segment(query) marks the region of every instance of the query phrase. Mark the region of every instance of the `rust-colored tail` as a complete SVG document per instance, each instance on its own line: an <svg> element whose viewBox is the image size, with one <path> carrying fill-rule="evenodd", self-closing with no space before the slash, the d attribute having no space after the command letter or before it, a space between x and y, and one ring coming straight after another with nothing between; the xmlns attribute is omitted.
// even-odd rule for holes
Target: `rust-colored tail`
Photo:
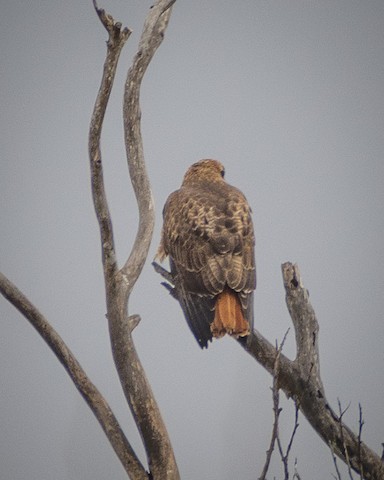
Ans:
<svg viewBox="0 0 384 480"><path fill-rule="evenodd" d="M210 326L213 336L217 338L221 337L226 334L237 337L242 337L250 334L250 330L249 323L245 320L240 301L236 292L230 289L226 289L218 295L215 307L215 313L214 320Z"/></svg>

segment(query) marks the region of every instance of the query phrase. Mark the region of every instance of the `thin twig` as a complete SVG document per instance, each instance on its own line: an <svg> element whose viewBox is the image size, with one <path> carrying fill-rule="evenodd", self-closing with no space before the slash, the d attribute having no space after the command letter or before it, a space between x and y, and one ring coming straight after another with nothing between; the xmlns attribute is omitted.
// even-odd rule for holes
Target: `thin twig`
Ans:
<svg viewBox="0 0 384 480"><path fill-rule="evenodd" d="M353 477L351 469L351 464L348 450L344 436L344 431L342 419L344 415L350 407L350 402L344 410L342 410L340 399L338 399L339 414L339 418L340 436L344 451L344 453L346 460L345 464L346 463L350 480L353 480Z"/></svg>
<svg viewBox="0 0 384 480"><path fill-rule="evenodd" d="M282 349L289 331L288 329L279 347L276 346L276 355L274 365L274 370L272 392L273 405L274 419L271 438L269 447L266 453L266 458L261 475L260 474L259 480L265 480L267 474L274 449L275 442L279 440L278 424L279 420L279 416L281 412L281 408L279 406L279 389L278 385L279 365L280 357Z"/></svg>
<svg viewBox="0 0 384 480"><path fill-rule="evenodd" d="M281 441L278 435L277 440L279 451L283 465L284 471L284 480L289 480L289 456L290 450L292 446L294 437L298 427L298 408L296 404L296 411L294 428L290 439L289 444L285 453L284 453Z"/></svg>
<svg viewBox="0 0 384 480"><path fill-rule="evenodd" d="M297 430L299 426L298 419L299 412L299 408L297 403L295 403L295 417L294 426L290 439L286 452L286 455L287 459L288 459L293 443L294 438Z"/></svg>
<svg viewBox="0 0 384 480"><path fill-rule="evenodd" d="M362 431L364 423L362 412L362 407L360 403L359 404L359 422L358 441L358 457L360 469L360 479L363 480L364 476L363 465L362 467L361 456L361 449L362 435Z"/></svg>
<svg viewBox="0 0 384 480"><path fill-rule="evenodd" d="M334 447L331 443L329 446L331 453L333 462L337 476L336 478L335 476L333 477L337 480L342 480L340 472L337 464L337 460L336 456L334 452Z"/></svg>
<svg viewBox="0 0 384 480"><path fill-rule="evenodd" d="M297 470L297 458L295 458L294 469L295 469L293 477L293 480L301 480L301 478Z"/></svg>
<svg viewBox="0 0 384 480"><path fill-rule="evenodd" d="M283 464L284 472L284 480L289 480L289 457L291 449L292 448L295 435L299 426L298 419L299 407L296 401L295 404L295 418L294 425L288 445L285 454L283 449L281 440L278 434L277 438L277 442L280 455Z"/></svg>
<svg viewBox="0 0 384 480"><path fill-rule="evenodd" d="M279 407L279 395L278 390L275 386L276 381L276 377L274 376L272 389L273 407L274 419L271 437L270 444L268 449L266 453L266 459L260 477L259 475L259 480L265 480L267 475L274 448L275 443L278 436L278 421L281 410ZM278 353L276 356L276 366L278 362Z"/></svg>

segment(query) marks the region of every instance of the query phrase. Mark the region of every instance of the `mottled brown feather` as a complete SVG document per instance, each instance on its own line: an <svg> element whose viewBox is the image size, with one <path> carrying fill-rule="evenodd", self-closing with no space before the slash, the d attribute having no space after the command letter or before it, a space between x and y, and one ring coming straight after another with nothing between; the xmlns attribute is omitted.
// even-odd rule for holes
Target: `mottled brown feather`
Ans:
<svg viewBox="0 0 384 480"><path fill-rule="evenodd" d="M224 325L229 324L225 332L237 336L245 335L245 331L249 332L253 325L253 310L251 304L256 283L254 252L255 242L250 208L244 195L236 188L226 183L223 177L224 169L220 162L213 160L203 160L191 166L185 175L181 188L169 196L163 210L164 221L161 242L157 255L162 261L168 254L171 259L171 271L175 279L176 286L183 298L180 302L189 325L201 346L206 346L210 339L206 327L207 321L211 325L216 320ZM198 318L192 318L194 311L198 311L204 326L204 335L197 332ZM204 303L207 298L214 300L205 304L205 309L190 307L189 302ZM235 317L237 321L227 321L228 311L237 311ZM247 330L244 326L245 321L248 325Z"/></svg>

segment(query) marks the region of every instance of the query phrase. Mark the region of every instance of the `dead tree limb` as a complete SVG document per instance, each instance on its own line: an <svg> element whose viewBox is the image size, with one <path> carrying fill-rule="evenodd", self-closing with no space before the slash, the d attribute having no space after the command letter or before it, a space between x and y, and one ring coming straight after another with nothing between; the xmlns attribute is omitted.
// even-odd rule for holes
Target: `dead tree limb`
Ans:
<svg viewBox="0 0 384 480"><path fill-rule="evenodd" d="M157 0L148 14L138 50L127 78L124 102L124 121L129 169L139 208L139 227L131 254L123 267L119 269L117 264L111 217L108 206L104 186L100 139L103 121L114 79L120 53L131 32L97 6L96 0L93 0L94 8L108 33L107 50L101 84L96 100L89 131L89 154L93 200L100 231L109 331L115 363L124 392L143 440L150 472L148 474L138 459L105 400L90 381L68 348L43 316L15 286L0 274L0 291L33 325L55 353L98 419L130 478L134 480L144 480L150 478L161 480L179 480L179 475L170 441L156 402L133 344L132 331L140 320L138 315L128 315L128 299L146 259L154 226L154 212L150 187L145 169L141 136L139 99L141 82L146 69L163 38L174 1Z"/></svg>
<svg viewBox="0 0 384 480"><path fill-rule="evenodd" d="M357 473L364 472L364 480L380 480L384 478L384 464L378 455L365 444L352 430L342 423L327 401L320 374L319 347L319 327L314 310L309 300L308 291L304 288L297 265L287 262L282 265L282 271L288 309L295 329L297 352L296 358L292 361L283 355L280 356L278 384L287 396L294 399L305 417L327 445L331 447L336 455L340 458ZM242 345L249 354L253 357L272 374L276 348L270 343L258 332L254 331L246 344Z"/></svg>
<svg viewBox="0 0 384 480"><path fill-rule="evenodd" d="M129 477L136 480L143 480L148 479L148 474L136 455L108 404L100 393L90 380L70 350L62 339L36 307L2 274L0 274L0 291L4 296L32 325L46 342L62 364L77 388L98 420ZM112 230L108 209L105 198L102 176L101 159L100 151L97 140L100 136L103 118L114 76L118 59L122 48L130 33L128 29L121 30L121 24L114 22L111 16L107 15L104 10L98 9L95 2L93 3L100 19L109 32L108 51L107 59L104 66L104 74L92 120L90 138L94 140L90 144L90 152L92 152L92 166L94 177L95 208L99 213L99 220L102 225L102 237L104 268L110 278L116 269Z"/></svg>
<svg viewBox="0 0 384 480"><path fill-rule="evenodd" d="M130 478L140 480L148 479L147 473L141 464L127 439L124 434L117 420L108 404L96 387L89 379L84 371L70 350L59 335L53 328L42 314L10 280L0 273L0 292L31 324L45 341L51 349L65 369L78 390L96 417L123 466Z"/></svg>
<svg viewBox="0 0 384 480"><path fill-rule="evenodd" d="M172 5L177 0L158 0L151 8L144 25L137 52L127 75L124 92L123 108L125 141L129 172L136 197L139 211L139 225L135 241L130 255L121 271L130 287L128 291L131 291L144 265L152 237L154 222L154 207L150 185L145 165L141 129L140 91L142 80L147 68L162 40L169 21Z"/></svg>
<svg viewBox="0 0 384 480"><path fill-rule="evenodd" d="M91 122L89 140L89 150L92 188L95 208L100 230L106 295L108 324L114 360L123 390L139 430L145 447L151 478L177 480L179 475L170 440L152 391L136 351L132 338L132 332L141 318L137 315L128 316L128 299L140 274L148 253L154 225L154 210L150 186L145 167L140 126L141 113L139 103L141 82L147 67L164 36L170 15L172 1L157 0L151 8L147 16L138 49L127 77L124 98L124 116L125 138L129 171L139 209L139 224L134 245L127 261L121 269L117 267L111 220L104 189L100 148L100 136L103 118L113 81L119 54L126 39L129 34L127 30L120 31L121 24L115 23L110 16L102 14L94 2L97 13L108 32L107 54L102 81Z"/></svg>
<svg viewBox="0 0 384 480"><path fill-rule="evenodd" d="M371 449L339 419L327 401L320 374L320 367L318 343L319 339L319 327L314 310L309 300L308 291L303 287L299 270L297 265L287 262L282 265L283 280L286 293L286 302L295 330L297 354L295 359L291 360L280 352L279 359L279 367L277 377L278 388L282 389L288 397L293 399L298 407L314 429L327 445L331 447L336 455L340 458L357 473L364 472L364 480L382 480L384 476L384 464L378 455ZM238 340L239 344L273 376L275 375L276 348L255 329L245 343L243 339ZM166 280L163 284L176 300L178 295L174 280L169 272L154 262L153 267Z"/></svg>
<svg viewBox="0 0 384 480"><path fill-rule="evenodd" d="M111 218L107 202L104 186L102 160L100 146L100 137L105 113L114 81L117 66L121 51L131 33L128 28L121 29L121 23L115 22L111 15L107 14L103 9L98 8L96 0L93 0L94 7L101 22L108 32L107 51L103 72L102 79L95 103L90 125L88 146L91 172L91 179L93 200L100 231L103 263L105 282L109 282L116 274L118 270L116 258Z"/></svg>

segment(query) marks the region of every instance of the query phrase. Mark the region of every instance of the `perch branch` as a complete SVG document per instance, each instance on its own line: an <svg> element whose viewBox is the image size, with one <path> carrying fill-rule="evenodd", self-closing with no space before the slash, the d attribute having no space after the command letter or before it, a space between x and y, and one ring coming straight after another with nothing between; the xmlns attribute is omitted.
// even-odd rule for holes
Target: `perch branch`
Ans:
<svg viewBox="0 0 384 480"><path fill-rule="evenodd" d="M130 32L126 29L121 31L121 23L115 23L112 17L107 15L94 4L100 19L108 32L107 53L102 82L91 123L90 140L91 179L96 213L99 222L101 239L105 282L108 324L114 360L121 384L145 447L151 478L177 480L179 475L170 440L150 386L133 343L132 332L141 318L137 315L128 316L128 300L146 259L152 236L154 221L154 210L150 186L145 167L140 125L141 114L139 105L140 87L145 71L162 40L169 20L171 2L156 1L147 16L138 49L128 73L124 94L124 118L125 138L129 170L139 209L139 225L132 251L124 266L119 270L117 266L111 221L104 190L100 149L100 135L103 118L113 80L120 51Z"/></svg>
<svg viewBox="0 0 384 480"><path fill-rule="evenodd" d="M9 302L27 319L49 346L67 372L69 376L99 422L113 448L125 469L128 474L134 479L143 480L148 478L145 471L128 441L111 409L106 401L95 386L89 379L84 371L70 350L58 334L34 305L27 299L23 293L2 274L0 272L0 291Z"/></svg>
<svg viewBox="0 0 384 480"><path fill-rule="evenodd" d="M326 400L324 389L320 375L320 369L318 345L318 334L319 328L315 313L309 301L309 295L302 285L300 273L297 266L288 262L282 265L282 269L287 305L294 326L297 345L297 354L294 361L281 354L279 358L279 366L277 384L289 398L293 398L303 414L325 443L333 448L333 452L347 464L349 460L352 469L357 473L364 472L364 480L382 480L384 476L384 464L378 455L359 439L346 425L342 423L343 438L341 437L339 419ZM276 348L255 329L247 338L247 342L239 341L238 343L273 376L276 356ZM177 299L177 294L171 274L153 262L154 269L168 282L167 287L173 297Z"/></svg>
<svg viewBox="0 0 384 480"><path fill-rule="evenodd" d="M294 398L305 417L327 445L331 445L335 454L339 457L357 473L363 471L365 480L379 480L384 478L384 466L379 456L366 445L342 422L342 434L341 436L340 420L327 402L320 374L320 369L318 345L318 334L319 328L315 313L309 301L309 294L303 287L299 270L297 266L288 262L282 265L282 269L287 305L295 330L297 346L297 355L294 361L281 358L279 368L279 385L288 396ZM269 359L274 349L261 335L254 331L244 348L269 371L270 369Z"/></svg>

